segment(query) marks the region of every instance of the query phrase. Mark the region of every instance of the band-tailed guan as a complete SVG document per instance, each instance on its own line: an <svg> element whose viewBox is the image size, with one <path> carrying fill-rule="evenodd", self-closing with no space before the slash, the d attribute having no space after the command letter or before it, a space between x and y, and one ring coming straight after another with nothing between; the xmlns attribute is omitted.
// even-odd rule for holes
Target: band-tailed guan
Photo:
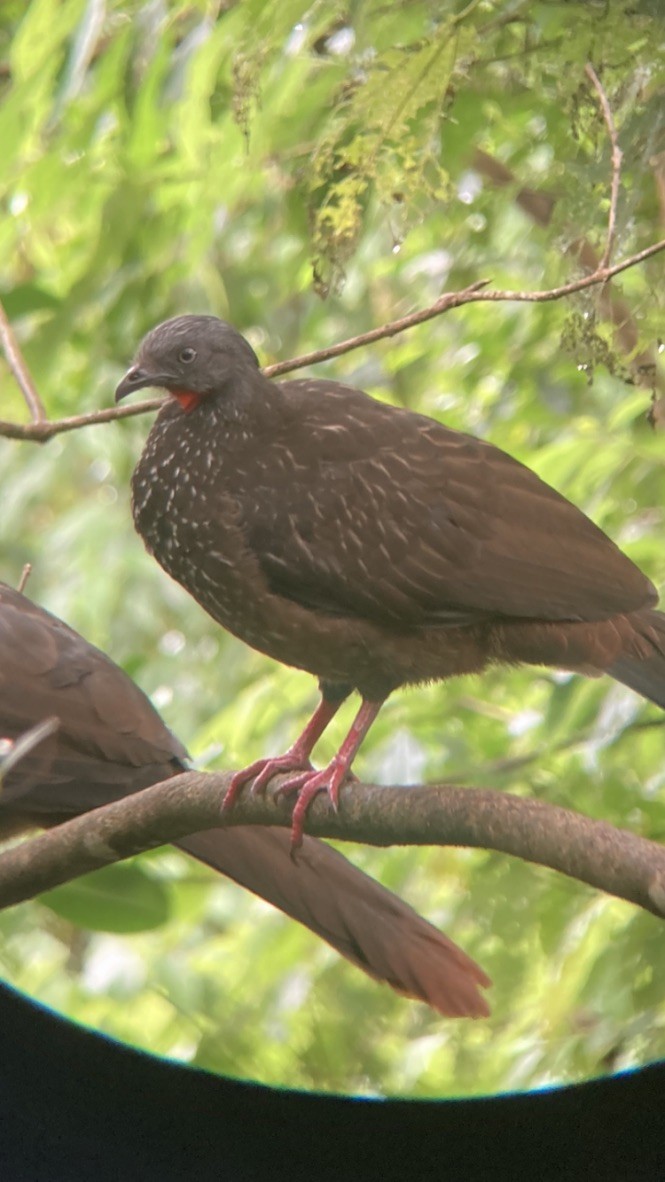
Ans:
<svg viewBox="0 0 665 1182"><path fill-rule="evenodd" d="M13 589L0 582L0 736L14 739L47 716L56 716L60 723L58 731L13 767L0 788L0 840L35 827L47 828L183 772L187 752L165 725L144 694L118 666L69 627ZM242 826L197 833L176 843L185 851L254 892L313 931L368 974L450 1016L485 1016L490 1011L478 987L490 985L489 979L469 957L414 910L323 842L306 837L297 865L291 860L288 834L277 829Z"/></svg>
<svg viewBox="0 0 665 1182"><path fill-rule="evenodd" d="M653 585L586 516L524 466L491 444L452 430L427 417L377 402L360 391L329 380L270 381L261 374L254 351L235 328L211 316L189 316L169 320L148 333L116 393L117 400L142 387L162 387L170 395L154 424L133 477L133 514L138 533L163 567L222 625L259 651L318 676L323 700L302 735L284 757L256 762L236 775L227 802L252 778L257 791L279 770L293 773L281 787L298 791L293 832L297 844L308 803L325 788L334 802L365 734L387 696L398 686L476 672L493 663L549 665L592 675L607 673L665 708L665 615L650 609L657 597ZM343 700L355 688L363 700L347 738L327 768L315 772L308 761L313 746Z"/></svg>

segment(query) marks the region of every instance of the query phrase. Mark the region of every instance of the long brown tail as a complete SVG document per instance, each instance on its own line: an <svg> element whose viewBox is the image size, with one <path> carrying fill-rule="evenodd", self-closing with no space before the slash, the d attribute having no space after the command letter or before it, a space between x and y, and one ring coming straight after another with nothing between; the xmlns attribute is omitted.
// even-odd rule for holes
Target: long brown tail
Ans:
<svg viewBox="0 0 665 1182"><path fill-rule="evenodd" d="M236 827L195 834L177 843L181 848L255 893L310 929L375 979L385 981L401 993L426 1002L446 1016L486 1017L490 1010L478 987L491 985L490 979L471 958L397 896L364 873L326 843L305 837L295 862L290 856L290 834L275 828Z"/></svg>
<svg viewBox="0 0 665 1182"><path fill-rule="evenodd" d="M665 613L654 610L646 610L629 617L641 639L646 640L650 649L650 655L644 657L622 656L607 670L610 676L629 687L648 700L665 709Z"/></svg>

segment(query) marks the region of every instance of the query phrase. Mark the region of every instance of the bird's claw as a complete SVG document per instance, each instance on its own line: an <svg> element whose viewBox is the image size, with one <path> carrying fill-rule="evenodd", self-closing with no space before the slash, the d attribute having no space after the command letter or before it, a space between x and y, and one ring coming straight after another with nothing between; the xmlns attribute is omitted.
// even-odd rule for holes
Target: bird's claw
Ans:
<svg viewBox="0 0 665 1182"><path fill-rule="evenodd" d="M345 766L333 760L327 767L319 771L312 769L302 771L298 774L287 778L276 790L275 796L296 792L297 796L292 815L291 842L291 855L302 845L305 819L309 808L316 796L325 791L335 812L338 811L340 789L349 773Z"/></svg>
<svg viewBox="0 0 665 1182"><path fill-rule="evenodd" d="M222 806L222 811L228 811L235 803L239 794L245 786L251 782L250 792L253 797L264 792L270 780L276 775L286 772L299 771L306 776L314 769L308 759L304 763L302 758L293 753L288 752L281 756L259 759L233 775Z"/></svg>
<svg viewBox="0 0 665 1182"><path fill-rule="evenodd" d="M258 795L264 792L269 782L274 776L285 772L298 771L303 775L308 775L313 769L309 761L305 764L283 756L264 761L264 766L254 778L250 789L252 796Z"/></svg>
<svg viewBox="0 0 665 1182"><path fill-rule="evenodd" d="M291 855L302 845L305 819L309 808L316 796L325 791L335 812L338 810L340 788L347 778L355 778L344 761L334 758L326 768L316 771L308 760L304 760L297 752L288 752L281 756L258 760L233 775L222 806L222 813L232 808L241 790L251 782L251 796L261 794L275 775L292 772L275 790L275 798L286 794L297 793L297 799L293 809L291 835Z"/></svg>

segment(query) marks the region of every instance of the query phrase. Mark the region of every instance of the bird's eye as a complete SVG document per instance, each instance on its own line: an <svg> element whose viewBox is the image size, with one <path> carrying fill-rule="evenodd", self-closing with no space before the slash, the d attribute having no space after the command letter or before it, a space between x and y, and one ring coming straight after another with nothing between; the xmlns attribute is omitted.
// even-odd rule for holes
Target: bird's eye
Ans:
<svg viewBox="0 0 665 1182"><path fill-rule="evenodd" d="M195 359L196 355L196 351L190 347L186 347L180 352L179 356L179 360L184 363L191 363Z"/></svg>

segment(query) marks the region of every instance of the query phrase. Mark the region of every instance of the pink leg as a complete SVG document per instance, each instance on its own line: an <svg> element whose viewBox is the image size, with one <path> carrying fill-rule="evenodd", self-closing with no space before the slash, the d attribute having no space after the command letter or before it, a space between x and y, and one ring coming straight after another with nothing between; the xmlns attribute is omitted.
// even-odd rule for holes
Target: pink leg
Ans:
<svg viewBox="0 0 665 1182"><path fill-rule="evenodd" d="M364 700L342 745L327 767L318 772L313 769L306 769L295 775L288 778L278 789L278 793L298 792L297 800L292 815L291 846L294 852L302 843L304 821L311 802L321 791L327 791L334 808L337 809L340 787L349 775L352 763L362 742L384 703Z"/></svg>
<svg viewBox="0 0 665 1182"><path fill-rule="evenodd" d="M258 760L236 773L233 777L222 807L223 812L231 808L242 788L253 779L252 794L263 791L271 778L280 772L293 771L312 771L309 757L316 743L340 707L341 702L331 702L322 697L321 702L299 737L286 753L280 756Z"/></svg>

